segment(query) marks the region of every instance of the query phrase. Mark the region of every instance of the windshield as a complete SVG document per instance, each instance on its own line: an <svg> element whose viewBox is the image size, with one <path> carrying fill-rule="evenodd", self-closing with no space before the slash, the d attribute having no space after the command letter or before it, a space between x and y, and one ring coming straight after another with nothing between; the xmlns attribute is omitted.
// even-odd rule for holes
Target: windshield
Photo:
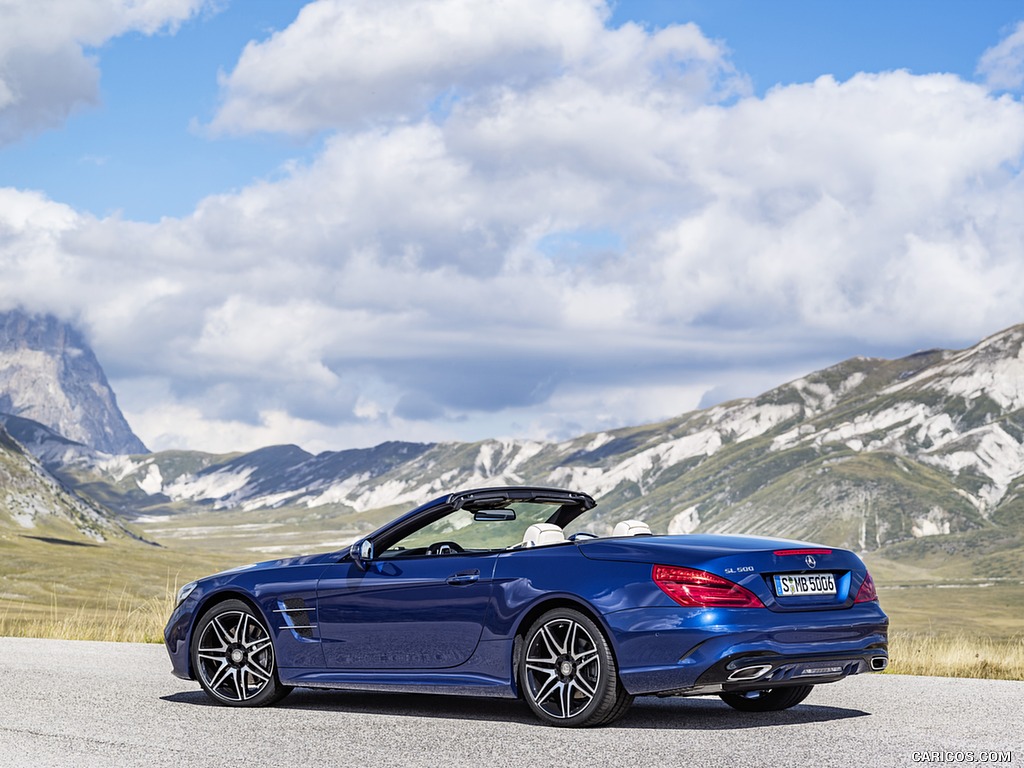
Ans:
<svg viewBox="0 0 1024 768"><path fill-rule="evenodd" d="M553 522L567 517L564 505L541 502L515 501L500 505L509 519L500 519L500 515L486 514L486 510L464 508L456 510L407 534L383 551L379 556L386 558L435 553L445 543L454 551L487 552L512 548L522 543L525 533L531 525ZM585 528L587 516L585 512L567 524L564 530L566 536Z"/></svg>

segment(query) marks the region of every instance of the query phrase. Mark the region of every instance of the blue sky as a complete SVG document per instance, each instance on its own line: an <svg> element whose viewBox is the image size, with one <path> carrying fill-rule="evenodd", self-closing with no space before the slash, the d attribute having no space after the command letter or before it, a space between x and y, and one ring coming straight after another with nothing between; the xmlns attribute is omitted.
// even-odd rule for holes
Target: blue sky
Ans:
<svg viewBox="0 0 1024 768"><path fill-rule="evenodd" d="M107 369L131 423L151 447L252 448L272 442L296 442L313 449L367 445L386 439L554 438L662 418L729 397L750 395L851 355L901 355L928 346L956 347L1024 319L1024 232L1017 212L1024 203L1023 12L1014 0L833 3L658 0L525 0L510 7L464 0L144 0L130 3L48 0L45 14L27 0L3 5L0 36L0 305L56 313L82 326Z"/></svg>
<svg viewBox="0 0 1024 768"><path fill-rule="evenodd" d="M758 94L777 84L807 82L827 73L844 80L857 73L904 69L919 74L948 71L973 80L980 52L991 46L1021 19L1022 9L1017 0L988 0L971 4L956 0L864 0L860 2L821 2L817 0L783 0L775 3L752 0L626 0L617 6L614 20L638 19L655 26L688 21L696 22L709 37L724 39L738 68L750 75Z"/></svg>
<svg viewBox="0 0 1024 768"><path fill-rule="evenodd" d="M63 127L27 137L0 151L0 183L45 191L52 198L99 215L121 214L132 219L155 222L162 216L185 216L208 194L241 188L256 178L274 177L285 162L313 158L320 145L316 137L246 136L214 139L202 130L215 113L219 97L217 73L231 70L247 41L263 39L292 22L305 0L236 0L186 21L174 34L145 35L136 32L117 37L90 51L101 67L100 105L79 109ZM807 82L827 73L844 80L859 72L906 69L918 74L947 71L973 81L978 57L1024 15L1017 0L987 0L981 4L951 0L919 0L836 3L807 0L767 3L756 0L622 0L613 9L611 25L632 21L654 27L695 21L708 36L724 41L737 68L748 75L757 94L776 85Z"/></svg>
<svg viewBox="0 0 1024 768"><path fill-rule="evenodd" d="M257 178L271 175L286 161L309 154L307 143L264 137L214 141L203 135L202 126L214 114L218 97L218 73L231 69L245 44L287 26L304 3L287 0L248 0L232 3L219 12L206 12L184 23L176 32L151 35L133 32L110 40L90 51L101 67L100 105L78 109L64 126L26 137L2 151L3 184L43 190L51 197L102 216L119 211L128 218L152 221L189 213L203 196L240 187Z"/></svg>

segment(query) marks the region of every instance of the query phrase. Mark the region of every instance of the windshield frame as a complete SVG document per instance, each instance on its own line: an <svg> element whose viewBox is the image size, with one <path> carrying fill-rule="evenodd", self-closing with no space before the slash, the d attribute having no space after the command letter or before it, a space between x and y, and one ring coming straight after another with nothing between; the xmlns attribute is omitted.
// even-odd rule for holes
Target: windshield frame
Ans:
<svg viewBox="0 0 1024 768"><path fill-rule="evenodd" d="M378 529L362 539L372 542L375 552L383 552L404 538L460 509L476 510L501 509L515 502L549 503L555 508L546 521L564 528L585 512L595 507L596 503L590 495L580 492L554 488L509 486L468 490L440 497L417 508Z"/></svg>

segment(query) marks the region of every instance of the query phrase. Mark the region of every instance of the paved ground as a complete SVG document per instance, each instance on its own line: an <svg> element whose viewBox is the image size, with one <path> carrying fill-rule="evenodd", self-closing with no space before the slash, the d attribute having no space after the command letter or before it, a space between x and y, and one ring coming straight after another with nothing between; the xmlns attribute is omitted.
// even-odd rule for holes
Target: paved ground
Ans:
<svg viewBox="0 0 1024 768"><path fill-rule="evenodd" d="M173 678L162 646L0 638L0 766L60 766L116 768L120 766L445 766L619 766L698 766L732 767L905 766L922 764L914 752L971 752L980 765L982 751L1012 751L1012 764L1024 765L1024 683L871 675L816 689L804 704L783 713L752 715L735 712L717 699L639 699L626 717L611 727L577 732L540 726L520 702L417 695L389 695L299 690L272 709L240 710L209 705L197 685Z"/></svg>

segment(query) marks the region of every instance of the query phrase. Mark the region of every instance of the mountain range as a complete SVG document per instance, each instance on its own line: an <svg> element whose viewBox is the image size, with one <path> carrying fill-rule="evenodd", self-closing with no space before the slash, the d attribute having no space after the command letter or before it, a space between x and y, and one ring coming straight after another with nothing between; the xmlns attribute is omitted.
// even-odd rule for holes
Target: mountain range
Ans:
<svg viewBox="0 0 1024 768"><path fill-rule="evenodd" d="M643 518L655 529L672 533L715 532L782 535L909 559L958 551L978 553L979 568L1020 570L1018 551L1024 541L1024 326L1017 325L962 351L930 350L895 360L857 357L782 385L755 398L731 401L654 424L584 435L567 441L489 440L473 443L385 443L372 448L311 454L294 445L273 446L246 453L215 455L191 451L132 453L102 451L22 416L3 417L7 432L65 487L121 523L132 523L154 538L181 537L230 543L238 530L265 531L251 549L276 552L312 520L321 521L319 540L354 536L396 511L463 487L512 484L558 485L587 491L599 500L598 534L624 518Z"/></svg>

